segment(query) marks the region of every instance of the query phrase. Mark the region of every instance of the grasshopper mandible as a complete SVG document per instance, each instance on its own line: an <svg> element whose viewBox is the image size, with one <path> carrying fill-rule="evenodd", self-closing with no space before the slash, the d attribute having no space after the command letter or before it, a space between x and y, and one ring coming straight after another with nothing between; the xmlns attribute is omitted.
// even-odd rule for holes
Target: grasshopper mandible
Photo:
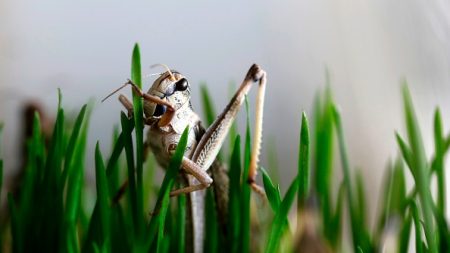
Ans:
<svg viewBox="0 0 450 253"><path fill-rule="evenodd" d="M145 144L154 154L158 162L163 168L167 167L185 128L189 128L188 142L181 166L184 173L185 187L172 191L171 196L182 194L189 194L191 224L192 238L192 252L203 252L204 230L204 189L213 184L214 171L212 172L213 178L207 172L211 166L213 171L216 166L212 166L235 118L253 82L258 82L259 86L256 103L255 129L250 164L248 182L256 192L263 193L262 189L255 183L256 171L261 143L263 105L265 92L266 74L258 65L252 64L241 85L226 107L209 128L205 130L198 115L194 111L190 103L191 92L189 84L185 76L174 70L170 70L167 66L163 65L166 69L153 84L146 94L129 80L121 87L108 96L104 100L126 86L131 85L134 92L144 99L144 119L149 128ZM119 100L127 110L129 116L133 115L133 104L124 95L120 95ZM214 182L216 184L226 184L229 182ZM227 191L220 193L226 195ZM227 208L226 203L222 208Z"/></svg>

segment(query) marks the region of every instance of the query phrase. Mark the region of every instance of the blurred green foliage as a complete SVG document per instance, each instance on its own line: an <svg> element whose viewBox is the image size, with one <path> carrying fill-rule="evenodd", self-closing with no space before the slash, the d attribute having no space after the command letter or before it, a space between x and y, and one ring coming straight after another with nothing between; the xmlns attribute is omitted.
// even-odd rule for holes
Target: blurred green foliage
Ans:
<svg viewBox="0 0 450 253"><path fill-rule="evenodd" d="M401 156L388 164L382 190L382 202L374 230L369 227L363 176L358 171L353 174L346 147L341 116L333 100L329 83L326 90L318 95L314 106L313 129L309 124L305 112L301 116L297 174L283 196L279 185L273 181L268 172L261 167L262 179L268 202L253 194L246 181L250 159L251 137L247 103L247 127L243 144L234 125L230 139L231 150L228 155L220 154L220 160L229 165L229 203L226 235L221 232L212 188L206 191L206 235L205 252L283 252L293 250L307 252L307 241L313 241L327 252L346 252L342 249L344 210L348 210L353 252L376 252L381 250L390 236L397 243L392 251L407 252L412 228L415 232L415 248L417 252L448 252L450 236L446 219L445 168L445 156L450 146L450 134L445 135L440 110L436 110L434 121L434 154L431 159L427 159L421 134L407 85L402 86L406 127L406 138L396 134ZM151 158L144 166L143 149L143 105L140 96L133 95L134 115L130 119L123 112L120 116L121 131L115 131L112 150L106 161L97 143L95 151L96 200L93 210L87 210L86 203L87 194L84 178L87 135L91 106L83 105L71 129L65 128L65 115L60 98L51 141L47 148L42 134L38 114L34 118L32 138L27 142L28 154L24 178L18 196L8 195L9 218L2 214L4 221L0 230L0 251L27 252L183 252L190 243L185 231L188 199L185 195L170 199L169 194L175 185L187 141L187 130L183 135L161 184L144 178L144 167L151 178L155 165ZM135 45L132 58L131 80L141 88L142 83L139 46ZM207 90L203 85L202 98L207 125L211 124L217 115ZM337 193L333 192L335 144L338 148L343 178L339 184ZM409 188L405 181L406 173L411 173L415 183ZM292 210L296 210L297 224L293 224L288 216ZM435 176L437 187L436 195L432 190L431 181ZM3 163L0 159L0 187L3 180ZM305 225L310 221L303 217L312 217L313 227ZM146 209L149 203L155 203L152 211ZM306 235L315 235L305 241Z"/></svg>

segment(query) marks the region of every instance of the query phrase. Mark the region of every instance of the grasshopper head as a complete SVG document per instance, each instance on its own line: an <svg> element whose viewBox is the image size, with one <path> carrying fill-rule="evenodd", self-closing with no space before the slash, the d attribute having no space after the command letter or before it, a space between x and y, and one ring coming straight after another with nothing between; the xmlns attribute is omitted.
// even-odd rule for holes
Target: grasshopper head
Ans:
<svg viewBox="0 0 450 253"><path fill-rule="evenodd" d="M155 81L147 93L149 94L166 100L173 105L175 110L179 109L183 106L190 101L190 89L189 84L186 78L177 71L173 71L167 70ZM160 118L166 111L166 106L147 101L144 101L144 112L147 118L151 118L156 119Z"/></svg>

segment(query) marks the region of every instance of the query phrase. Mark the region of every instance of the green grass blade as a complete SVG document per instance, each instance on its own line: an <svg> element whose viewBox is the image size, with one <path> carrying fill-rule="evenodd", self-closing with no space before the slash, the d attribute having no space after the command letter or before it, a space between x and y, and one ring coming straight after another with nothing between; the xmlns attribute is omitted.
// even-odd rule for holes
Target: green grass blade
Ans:
<svg viewBox="0 0 450 253"><path fill-rule="evenodd" d="M1 201L2 192L3 182L3 161L4 160L0 159L0 203ZM3 242L2 229L0 226L0 252L3 252ZM2 133L3 125L4 124L0 123L0 146L2 142ZM3 215L0 215L0 219L3 219ZM1 156L1 152L0 154Z"/></svg>
<svg viewBox="0 0 450 253"><path fill-rule="evenodd" d="M66 239L67 241L67 252L71 253L75 253L80 252L80 250L78 242L78 237L77 233L76 224L72 223L67 226L67 230L69 231Z"/></svg>
<svg viewBox="0 0 450 253"><path fill-rule="evenodd" d="M397 160L395 164L393 174L391 191L390 196L390 200L387 207L387 211L391 214L398 215L402 215L405 209L403 205L406 199L406 185L404 172L404 168L403 164L401 160Z"/></svg>
<svg viewBox="0 0 450 253"><path fill-rule="evenodd" d="M20 232L18 238L13 240L22 242L28 239L25 237L29 234L23 231L27 231L32 235L32 231L38 229L44 212L46 208L46 203L42 203L41 208L32 214L28 211L32 209L33 203L38 202L42 202L45 189L45 184L43 183L45 170L44 142L41 133L41 129L39 115L35 112L33 120L33 130L32 139L27 142L27 164L24 173L24 178L21 187L21 191L17 201L18 205L14 207L16 214L15 214L17 221L15 225L16 226L16 230ZM28 245L34 245L35 241L33 240L28 241ZM21 245L22 251L27 245ZM34 226L28 226L28 224L32 224L34 221Z"/></svg>
<svg viewBox="0 0 450 253"><path fill-rule="evenodd" d="M450 134L448 134L445 140L444 151L445 154L450 148Z"/></svg>
<svg viewBox="0 0 450 253"><path fill-rule="evenodd" d="M245 100L246 116L246 131L244 153L244 164L242 185L241 206L241 210L242 214L241 219L241 233L242 245L241 252L250 252L250 214L251 212L250 207L251 195L251 191L250 184L246 183L249 173L249 169L251 153L251 133L250 129L249 108L247 96Z"/></svg>
<svg viewBox="0 0 450 253"><path fill-rule="evenodd" d="M367 211L366 206L367 206L365 198L365 190L363 178L362 174L360 170L358 170L356 174L356 188L357 206L357 210L360 222L360 224L364 227L368 226L367 225L367 219L366 214L367 216Z"/></svg>
<svg viewBox="0 0 450 253"><path fill-rule="evenodd" d="M90 109L86 114L87 105L82 107L82 108L77 118L71 138L69 142L69 145L66 151L66 159L71 160L65 164L62 179L63 185L67 179L68 174L68 179L66 199L66 208L65 213L67 225L72 229L76 229L76 224L79 213L82 191L84 171L83 173L84 165L84 159L86 148L88 125L89 127ZM75 231L69 233L75 233Z"/></svg>
<svg viewBox="0 0 450 253"><path fill-rule="evenodd" d="M158 165L155 156L151 153L150 152L146 158L144 170L144 200L148 201L144 202L144 210L151 210L151 203L147 200L153 199L156 199L157 191L155 188L155 184L156 184L155 180L157 177L155 176L155 172L159 169L160 169Z"/></svg>
<svg viewBox="0 0 450 253"><path fill-rule="evenodd" d="M443 126L441 114L439 109L436 109L434 117L434 132L435 152L434 169L437 174L437 189L438 187L437 196L437 206L441 213L445 213L445 206L446 194L445 179L444 162L444 158L445 152L444 154L445 139L443 131Z"/></svg>
<svg viewBox="0 0 450 253"><path fill-rule="evenodd" d="M393 169L393 165L390 159L383 174L380 190L380 200L379 198L380 205L379 212L376 221L376 241L379 242L382 238L382 236L385 230L385 227L390 216L390 211L389 205L392 193Z"/></svg>
<svg viewBox="0 0 450 253"><path fill-rule="evenodd" d="M106 244L107 244L110 238L110 209L111 203L109 193L109 188L107 182L105 168L101 152L100 151L99 144L98 141L96 145L95 156L95 163L96 179L97 201L99 209L101 228L102 241L98 243L108 248Z"/></svg>
<svg viewBox="0 0 450 253"><path fill-rule="evenodd" d="M202 83L200 87L201 95L202 99L201 99L203 111L205 116L207 125L209 126L212 124L216 117L216 111L212 102L211 101L209 92L207 87L205 83Z"/></svg>
<svg viewBox="0 0 450 253"><path fill-rule="evenodd" d="M276 214L277 209L278 210L281 203L281 196L278 187L275 187L267 172L264 168L261 168L263 179L263 183L267 198L272 209Z"/></svg>
<svg viewBox="0 0 450 253"><path fill-rule="evenodd" d="M121 174L119 170L121 168L121 164L122 160L120 160L121 154L125 147L125 141L124 132L118 133L118 130L114 132L113 140L115 140L111 154L108 160L108 163L106 169L106 175L108 180L108 184L110 188L110 192L114 206L121 199L127 189L122 188L124 183L125 183L124 179L121 179ZM135 126L133 125L130 127L132 128Z"/></svg>
<svg viewBox="0 0 450 253"><path fill-rule="evenodd" d="M356 201L351 182L350 170L350 166L348 158L347 151L345 144L343 128L342 127L341 118L337 108L333 107L333 111L334 119L338 140L340 154L342 166L344 177L344 182L347 194L347 199L349 206L348 206L350 214L350 220L353 240L353 244L355 252L358 251L358 248L365 252L371 252L371 247L366 228L361 223L361 217L358 215Z"/></svg>
<svg viewBox="0 0 450 253"><path fill-rule="evenodd" d="M67 247L69 252L80 252L80 246L78 240L79 232L78 228L82 203L81 201L83 193L84 163L87 143L87 139L90 117L92 110L90 107L85 105L80 111L74 126L71 138L75 138L71 140L70 139L68 147L66 150L66 158L71 160L64 167L62 183L63 185L67 179L66 200L65 213L64 215L66 227Z"/></svg>
<svg viewBox="0 0 450 253"><path fill-rule="evenodd" d="M228 134L229 146L229 157L231 157L235 142L234 144L234 142L238 134L237 123L238 120L236 118L235 120L231 126ZM236 83L232 81L233 82L229 82L227 96L230 101L234 95L236 91Z"/></svg>
<svg viewBox="0 0 450 253"><path fill-rule="evenodd" d="M415 202L413 200L410 205L411 211L415 226L415 233L416 251L417 253L421 253L424 252L423 246L422 231L422 222L421 222L418 208Z"/></svg>
<svg viewBox="0 0 450 253"><path fill-rule="evenodd" d="M8 193L8 202L9 212L11 216L11 226L12 248L12 252L16 253L20 253L24 252L24 243L23 232L25 232L21 230L21 226L20 221L18 215L18 211L11 193Z"/></svg>
<svg viewBox="0 0 450 253"><path fill-rule="evenodd" d="M335 210L332 217L331 221L329 225L329 230L331 231L331 235L329 239L331 245L334 249L338 249L341 245L341 241L342 229L343 219L342 214L344 206L345 196L346 191L344 182L342 182L339 187L337 200Z"/></svg>
<svg viewBox="0 0 450 253"><path fill-rule="evenodd" d="M144 139L143 134L144 123L143 116L143 105L142 98L133 91L133 105L135 129L136 143L136 192L137 210L138 214L137 219L137 231L142 231L144 223L143 217L143 163L144 159L143 157L144 153L143 140ZM142 80L141 69L140 52L139 45L135 44L133 51L132 57L131 74L131 78L132 82L142 89Z"/></svg>
<svg viewBox="0 0 450 253"><path fill-rule="evenodd" d="M45 167L44 180L49 188L55 187L60 188L59 181L60 183L61 166L62 162L63 150L63 142L64 120L64 113L63 109L59 109L57 116L51 141L48 153ZM57 191L57 189L53 189L53 191Z"/></svg>
<svg viewBox="0 0 450 253"><path fill-rule="evenodd" d="M287 216L290 209L294 200L299 187L299 183L298 178L295 178L288 190L276 213L274 220L273 220L269 236L268 242L266 247L265 252L269 253L270 252L277 252L279 244L281 240L282 234L285 228Z"/></svg>
<svg viewBox="0 0 450 253"><path fill-rule="evenodd" d="M120 205L117 205L111 210L112 220L114 223L114 227L111 231L111 242L112 242L111 246L112 252L116 252L118 253L131 251L133 248L132 242L132 238L131 234L133 234L133 229L126 225L128 223L122 208Z"/></svg>
<svg viewBox="0 0 450 253"><path fill-rule="evenodd" d="M88 105L84 105L80 111L75 122L71 136L67 147L64 164L64 168L62 176L62 183L65 184L67 177L67 176L73 168L74 167L73 162L77 160L73 159L74 154L74 150L78 140L79 140L79 135L86 111Z"/></svg>
<svg viewBox="0 0 450 253"><path fill-rule="evenodd" d="M3 161L4 160L0 159L0 196L2 196L1 193L2 193L3 181Z"/></svg>
<svg viewBox="0 0 450 253"><path fill-rule="evenodd" d="M128 177L128 192L130 199L130 206L132 214L131 214L133 222L133 228L136 235L140 234L137 229L138 229L138 222L140 221L139 217L141 212L142 211L138 209L136 187L136 182L134 160L134 152L132 138L131 133L134 127L134 123L132 119L130 120L122 111L121 116L122 133L125 151L126 157Z"/></svg>
<svg viewBox="0 0 450 253"><path fill-rule="evenodd" d="M235 242L230 245L230 252L236 253L239 252L241 239L240 234L242 214L241 209L241 173L242 169L241 160L241 146L240 137L238 134L235 140L230 162L229 177L229 217L229 235L228 242Z"/></svg>
<svg viewBox="0 0 450 253"><path fill-rule="evenodd" d="M402 231L409 228L406 227L405 220L407 218L406 209L407 204L406 189L403 161L402 159L398 158L393 166L391 161L387 167L383 181L382 188L384 191L380 194L384 197L381 201L381 211L377 223L377 236L376 240L380 240L382 235L385 231L386 227L390 225L390 223L393 219L398 220L400 226L402 226ZM399 241L399 246L404 242ZM403 232L399 232L401 237ZM400 248L405 248L405 246L400 246ZM407 244L406 249L407 251Z"/></svg>
<svg viewBox="0 0 450 253"><path fill-rule="evenodd" d="M410 235L412 224L412 216L409 214L408 214L405 219L403 223L402 228L400 232L399 241L399 253L407 253L408 251L409 245Z"/></svg>
<svg viewBox="0 0 450 253"><path fill-rule="evenodd" d="M436 218L439 242L439 252L449 252L450 248L450 241L448 241L448 239L450 235L448 225L446 219L444 215L439 209L435 207L434 210L434 214Z"/></svg>
<svg viewBox="0 0 450 253"><path fill-rule="evenodd" d="M176 180L183 156L186 148L187 142L188 132L188 128L186 128L183 133L178 144L175 152L171 159L170 163L165 175L162 185L158 194L158 198L155 207L153 211L153 215L148 227L148 236L146 239L150 246L152 242L156 238L156 247L157 251L162 249L162 242L164 233L165 219L167 212L169 204L169 195L172 188Z"/></svg>
<svg viewBox="0 0 450 253"><path fill-rule="evenodd" d="M437 253L437 244L435 234L435 228L432 211L433 202L430 190L429 180L430 174L426 159L424 147L417 120L415 114L410 94L406 84L403 87L403 92L405 116L409 143L411 147L412 155L412 169L415 173L415 179L416 185L420 199L421 207L423 212L425 236L427 240L428 247L431 253Z"/></svg>
<svg viewBox="0 0 450 253"><path fill-rule="evenodd" d="M186 227L186 207L187 203L186 199L186 195L182 195L178 196L178 200L177 221L177 236L176 240L177 244L176 243L178 253L184 253L186 249L186 245L185 241L186 237L185 232L187 230L183 229Z"/></svg>
<svg viewBox="0 0 450 253"><path fill-rule="evenodd" d="M120 187L119 178L119 159L122 152L124 148L124 140L123 133L120 133L115 140L116 140L110 157L109 158L108 163L106 169L106 175L108 179L108 182L111 187L111 196L114 196L118 190L118 187Z"/></svg>
<svg viewBox="0 0 450 253"><path fill-rule="evenodd" d="M315 119L315 146L314 161L315 173L314 177L315 189L318 196L325 236L329 238L333 237L332 232L327 226L332 218L330 192L332 171L333 151L334 142L333 121L332 107L333 101L330 88L328 86L325 91L325 95L323 99L320 95L317 95L315 99L314 111Z"/></svg>
<svg viewBox="0 0 450 253"><path fill-rule="evenodd" d="M63 109L59 109L55 123L52 138L49 145L49 149L45 165L44 177L38 190L35 189L33 195L33 201L39 203L41 208L37 210L37 214L32 214L26 209L22 209L30 219L38 221L31 226L27 227L27 239L29 243L25 243L28 251L37 248L47 252L60 250L65 247L65 241L61 240L65 236L63 232L63 223L64 219L63 212L64 205L63 200L63 191L61 179L61 170L64 151L63 142L64 144L64 122L65 118ZM51 241L58 242L53 244L47 243ZM38 235L33 235L33 233L38 233Z"/></svg>
<svg viewBox="0 0 450 253"><path fill-rule="evenodd" d="M211 100L209 92L207 88L206 83L202 83L200 87L201 95L201 99L203 111L206 119L207 126L209 126L213 123L216 118L217 113ZM216 157L221 161L223 161L223 158L221 150Z"/></svg>
<svg viewBox="0 0 450 253"><path fill-rule="evenodd" d="M205 204L205 217L206 221L205 228L205 235L206 235L205 239L204 252L218 252L219 248L219 229L218 218L215 203L214 192L213 194L212 188L208 188L206 193Z"/></svg>
<svg viewBox="0 0 450 253"><path fill-rule="evenodd" d="M413 164L412 157L413 155L411 150L408 146L408 145L398 133L396 133L396 139L398 144L400 148L401 153L407 165L410 170L412 175L415 176L415 171L411 169L413 168L412 162Z"/></svg>
<svg viewBox="0 0 450 253"><path fill-rule="evenodd" d="M310 151L309 142L309 126L307 118L304 111L302 114L302 121L301 125L300 138L298 160L298 168L299 182L298 201L297 205L298 210L302 209L305 205L308 198L310 185L310 179L309 156L309 149ZM301 217L297 216L298 220Z"/></svg>
<svg viewBox="0 0 450 253"><path fill-rule="evenodd" d="M280 180L280 170L278 166L279 163L278 158L278 149L277 149L275 136L269 136L266 147L267 147L267 150L266 157L267 155L268 172L273 180L274 181L279 182Z"/></svg>

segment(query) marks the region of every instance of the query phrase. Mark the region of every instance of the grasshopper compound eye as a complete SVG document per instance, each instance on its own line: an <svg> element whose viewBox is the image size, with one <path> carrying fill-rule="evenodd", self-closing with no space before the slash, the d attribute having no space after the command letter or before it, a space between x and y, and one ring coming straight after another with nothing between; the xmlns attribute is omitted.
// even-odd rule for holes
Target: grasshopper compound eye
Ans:
<svg viewBox="0 0 450 253"><path fill-rule="evenodd" d="M153 115L153 116L158 117L162 115L166 112L167 108L165 105L160 105L158 104L155 109L155 111Z"/></svg>
<svg viewBox="0 0 450 253"><path fill-rule="evenodd" d="M188 81L184 78L180 79L180 80L176 82L176 90L179 91L183 91L187 89L188 87Z"/></svg>

